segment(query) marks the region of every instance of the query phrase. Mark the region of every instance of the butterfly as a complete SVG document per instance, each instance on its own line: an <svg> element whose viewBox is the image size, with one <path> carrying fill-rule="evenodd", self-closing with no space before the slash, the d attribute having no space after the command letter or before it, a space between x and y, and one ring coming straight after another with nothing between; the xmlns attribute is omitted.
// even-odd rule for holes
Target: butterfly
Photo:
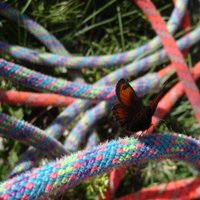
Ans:
<svg viewBox="0 0 200 200"><path fill-rule="evenodd" d="M160 100L163 96L164 96L165 92L164 88L155 96L149 106L145 106L142 104L142 100L138 97L136 93L129 83L124 79L120 79L117 84L116 87L116 95L119 101L119 103L115 104L112 109L113 115L119 125L127 131L130 132L144 131L148 129L151 125L152 115L153 115ZM166 83L164 86L165 87Z"/></svg>

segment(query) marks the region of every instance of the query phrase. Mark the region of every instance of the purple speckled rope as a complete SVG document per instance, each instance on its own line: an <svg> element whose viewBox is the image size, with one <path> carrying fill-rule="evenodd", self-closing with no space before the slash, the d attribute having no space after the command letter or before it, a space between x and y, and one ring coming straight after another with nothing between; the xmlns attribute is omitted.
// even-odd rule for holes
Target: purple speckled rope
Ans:
<svg viewBox="0 0 200 200"><path fill-rule="evenodd" d="M24 15L21 15L20 12L15 9L11 7L7 4L2 2L0 2L0 14L6 17L15 22L19 25L24 27L27 30L33 35L37 37L37 39L41 41L47 48L53 52L63 54L63 52L67 52L63 45L52 35L45 29L40 25L28 17Z"/></svg>
<svg viewBox="0 0 200 200"><path fill-rule="evenodd" d="M0 59L0 76L11 79L18 82L23 85L27 87L30 87L37 90L43 91L47 91L55 93L62 94L68 96L78 97L83 98L87 98L97 100L104 100L109 98L114 95L114 87L108 86L96 86L82 83L66 81L62 79L57 79L53 77L45 75L41 73L34 71L13 63L11 62L7 62L6 60Z"/></svg>
<svg viewBox="0 0 200 200"><path fill-rule="evenodd" d="M76 100L76 101L66 108L51 124L45 131L47 134L58 139L63 133L64 129L66 129L66 125L70 124L73 120L80 112L86 108L86 100ZM28 170L33 167L33 166L43 155L38 151L35 149L31 148L23 154L20 160L20 162L13 170L9 176L14 176L19 173L24 172L22 171ZM89 104L90 103L87 103L87 107Z"/></svg>
<svg viewBox="0 0 200 200"><path fill-rule="evenodd" d="M62 189L72 187L84 179L84 178L96 175L114 167L124 164L129 164L132 162L135 164L154 159L163 159L164 157L175 159L185 160L195 165L199 170L199 142L187 137L172 135L159 135L156 139L152 136L148 136L138 143L132 138L123 140L120 142L116 141L108 143L102 146L98 150L94 150L83 152L79 152L75 157L71 156L56 163L55 162L43 167L21 175L0 185L0 198L5 199L12 199L17 197L19 199L32 199L36 198L42 194L47 193L55 189L62 187ZM144 143L144 149L142 143ZM66 120L61 121L61 123Z"/></svg>
<svg viewBox="0 0 200 200"><path fill-rule="evenodd" d="M86 179L103 173L111 169L122 166L130 166L134 164L138 164L154 160L162 160L168 158L174 160L179 160L187 162L191 164L199 170L200 170L200 145L199 141L186 136L175 134L158 134L142 136L140 140L133 138L134 137L115 140L102 144L92 149L76 153L69 156L35 169L5 181L0 184L0 197L2 200L27 199L35 199L46 193L57 190L63 190L75 187L77 184Z"/></svg>
<svg viewBox="0 0 200 200"><path fill-rule="evenodd" d="M59 156L60 157L67 153L67 152L59 142L55 139L47 135L43 131L36 127L22 120L19 120L13 117L0 113L0 128L1 136L5 136L22 142L25 144L33 146L42 152L43 154L48 155L55 158Z"/></svg>
<svg viewBox="0 0 200 200"><path fill-rule="evenodd" d="M54 78L43 74L12 63L4 60L0 58L0 75L9 78L11 78L16 81L29 87L39 90L51 92L76 97L87 98L91 98L95 100L104 100L110 98L114 93L113 87L109 86L104 86L90 85L81 83L73 83L59 79ZM137 68L136 65L136 61L130 64L123 68L121 68L110 74L109 75L111 78L110 82L114 82L112 81L118 79L121 77L125 77L125 74L137 73L139 71L143 71L149 68L150 63L153 64L157 64L166 61L167 57L166 52L162 50L152 55L137 62ZM178 46L183 48L187 48L198 41L200 37L200 28L198 28L186 36L182 39L177 42ZM104 84L108 82L106 78L100 82ZM144 63L147 64L143 67Z"/></svg>
<svg viewBox="0 0 200 200"><path fill-rule="evenodd" d="M95 145L96 147L99 141L99 138L96 132L96 131L93 130L91 134L90 133L86 144L85 149L90 149L95 147Z"/></svg>
<svg viewBox="0 0 200 200"><path fill-rule="evenodd" d="M52 52L57 53L64 55L69 55L68 53L61 43L53 36L46 30L38 24L34 22L29 18L26 16L21 16L20 13L12 8L7 7L1 14L5 13L9 19L10 15L7 15L7 9L14 15L22 20L23 20L24 25L24 29L25 28L28 30L38 39L52 51ZM10 176L14 176L17 172L21 172L25 170L30 169L30 166L34 165L38 157L42 156L41 152L36 149L32 148L34 147L30 147L26 154L27 157L28 155L28 159L24 162L16 166L12 173L11 172ZM8 45L8 44L4 42L0 42L0 49L4 51L13 49L13 47L9 46ZM18 50L18 56L21 55L31 59L36 56L32 54L31 58L29 53L29 56L25 53L23 47L20 52ZM38 153L36 154L30 153L34 150ZM43 38L48 38L48 40L47 41ZM73 76L76 76L75 72L74 74L73 72ZM13 53L15 54L16 53L15 49ZM63 129L62 127L63 130L64 126L62 123ZM54 134L57 130L53 130L55 131ZM0 6L1 8L1 4L0 2ZM19 23L19 25L23 25L21 24ZM58 156L60 155L58 152ZM37 155L41 155L37 157ZM34 29L35 31L32 30ZM23 160L23 155L22 158Z"/></svg>
<svg viewBox="0 0 200 200"><path fill-rule="evenodd" d="M148 69L153 65L159 64L162 62L166 61L167 57L165 53L166 52L161 51L141 60L137 62L135 62L117 70L116 71L109 74L105 77L97 82L97 84L112 84L118 80L122 77L126 77L132 75L136 75L141 71L147 70ZM62 112L54 121L48 128L46 132L54 137L59 138L63 132L66 125L70 123L80 112L81 111L89 107L90 103L89 101L83 100L76 100L76 101ZM182 50L191 46L199 41L200 37L200 28L198 28L193 31L177 41L177 43ZM36 159L42 156L38 152L37 154L35 150L31 149L27 154L23 155L22 159L21 160L25 163L21 163L21 165L16 167L14 170L14 174L19 172L24 167L22 166L26 166L26 169L30 169L35 161L38 160ZM35 158L30 161L29 157L32 155L31 158Z"/></svg>
<svg viewBox="0 0 200 200"><path fill-rule="evenodd" d="M144 53L146 54L154 51L161 46L159 37L154 38L152 41L136 49L127 52L116 54L100 56L78 57L65 56L61 56L63 51L65 51L64 47L60 44L56 38L48 33L45 29L35 22L28 17L20 15L20 13L6 4L4 3L0 3L0 14L22 25L35 36L41 41L53 52L57 53L61 52L61 55L48 54L46 53L42 54L36 51L16 46L12 47L6 43L0 43L0 51L4 51L8 52L13 56L27 61L34 62L40 64L44 64L50 66L64 66L76 68L89 67L105 67L124 64L133 61L137 57ZM168 23L168 28L171 33L174 33L177 29L185 12L187 6L188 0L178 0L173 11Z"/></svg>
<svg viewBox="0 0 200 200"><path fill-rule="evenodd" d="M178 16L178 15L177 14L177 16Z"/></svg>

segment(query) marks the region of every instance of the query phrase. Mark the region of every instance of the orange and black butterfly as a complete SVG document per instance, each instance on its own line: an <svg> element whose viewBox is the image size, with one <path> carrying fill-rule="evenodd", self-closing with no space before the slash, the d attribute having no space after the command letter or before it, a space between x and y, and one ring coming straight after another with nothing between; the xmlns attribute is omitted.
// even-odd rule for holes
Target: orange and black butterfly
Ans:
<svg viewBox="0 0 200 200"><path fill-rule="evenodd" d="M160 100L164 95L165 93L164 88L156 95L149 106L145 106L143 105L141 100L137 95L133 88L130 85L125 79L120 79L117 84L116 87L116 94L119 101L112 109L112 110L114 117L121 127L130 132L144 131L150 127L151 126L151 122L152 116L153 115Z"/></svg>

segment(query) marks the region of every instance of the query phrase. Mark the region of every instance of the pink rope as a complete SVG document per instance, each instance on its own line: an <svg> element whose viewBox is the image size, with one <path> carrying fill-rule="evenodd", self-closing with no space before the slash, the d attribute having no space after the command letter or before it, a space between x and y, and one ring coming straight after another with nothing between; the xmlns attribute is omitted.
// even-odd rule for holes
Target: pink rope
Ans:
<svg viewBox="0 0 200 200"><path fill-rule="evenodd" d="M200 123L200 108L199 110L200 96L199 91L189 70L182 54L179 50L175 41L172 36L167 29L167 28L164 21L159 13L153 4L150 0L134 0L134 1L143 12L148 19L156 33L159 35L165 49L169 57L173 64L173 66L176 70L178 76L180 80L183 84L185 92L192 107L194 111L196 119L197 119L198 123Z"/></svg>

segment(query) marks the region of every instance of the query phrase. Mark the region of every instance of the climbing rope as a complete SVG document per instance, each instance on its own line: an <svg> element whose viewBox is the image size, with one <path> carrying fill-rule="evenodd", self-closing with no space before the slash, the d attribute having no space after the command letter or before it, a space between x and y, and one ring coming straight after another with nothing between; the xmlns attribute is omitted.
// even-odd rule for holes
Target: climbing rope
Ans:
<svg viewBox="0 0 200 200"><path fill-rule="evenodd" d="M175 58L175 60L180 60L184 61L180 52L179 51L175 53L171 49L171 48L175 48L176 52L177 48L174 43L170 46L168 42L169 38L172 40L173 40L171 36L169 37L169 33L165 33L167 32L167 30L165 26L164 21L162 21L161 17L149 0L145 2L141 2L138 4L145 14L146 11L147 18L151 21L155 31L160 31L160 36L164 44L164 49L169 48L168 53L172 56L171 60L174 61L173 56L178 54L178 58ZM178 84L172 88L170 92L159 102L158 108L155 114L152 119L152 123L153 125L149 130L151 133L161 119L163 119L168 112L169 112L176 101L182 96L184 92L183 87L180 83L176 83ZM125 173L124 169L119 169L121 170L113 170L110 175L110 190L106 192L106 195L107 199L111 199L113 197L111 197L114 193L118 186ZM191 91L189 91L189 93L190 97L194 100L195 97L193 96ZM187 17L186 15L185 19L187 23L182 26L187 26L189 22L186 18ZM195 67L196 68L196 72L198 75L198 63ZM186 66L185 70L188 71L187 67ZM169 66L172 68L173 64ZM176 63L174 63L174 66L176 66ZM183 70L180 70L182 74ZM188 74L188 72L185 73ZM152 20L150 19L153 18Z"/></svg>
<svg viewBox="0 0 200 200"><path fill-rule="evenodd" d="M183 160L191 164L199 170L200 143L196 140L182 135L174 134L150 134L137 139L130 137L111 141L95 147L98 137L92 127L110 108L115 98L114 85L119 78L132 76L148 70L151 66L160 64L170 59L173 65L155 73L150 73L139 78L133 83L134 88L141 97L160 85L162 78L166 76L173 67L182 81L172 88L159 104L156 116L165 116L177 99L186 93L195 113L196 119L200 120L198 111L199 99L199 94L193 80L199 76L199 62L193 69L194 79L191 75L179 50L187 49L200 40L200 29L198 28L188 33L175 42L171 35L177 30L186 9L187 1L178 0L166 27L161 17L150 0L140 1L134 0L145 14L152 25L156 33L160 36L139 48L122 53L110 55L82 57L71 56L57 39L40 25L4 3L0 3L0 14L22 26L46 46L53 53L43 53L27 48L0 42L0 52L9 54L15 58L38 64L50 66L56 66L80 69L81 68L94 68L107 67L115 65L123 65L122 67L114 71L92 85L76 81L72 82L46 75L0 58L0 76L9 79L32 89L57 94L42 94L44 98L53 98L44 104L36 103L32 96L41 94L25 93L18 91L6 91L6 97L22 93L24 97L21 103L38 106L57 105L68 106L44 131L22 120L0 113L0 125L1 135L15 139L33 147L23 154L18 164L10 174L8 179L0 183L0 199L35 199L56 190L63 190L74 187L79 183L84 180L120 166L129 166L154 160L160 160L168 158L175 160ZM86 146L87 150L72 154L38 168L31 169L44 156L51 158L59 157L69 154L68 150L76 152L87 132L91 133ZM86 111L84 117L74 127L65 141L65 147L57 141L69 124L71 124L81 111ZM166 104L166 100L177 88L179 91L171 103ZM5 91L0 91L2 102L9 102L5 97ZM67 103L60 103L63 99L70 99ZM156 51L163 43L164 49ZM158 118L153 118L153 123L158 123ZM10 103L20 103L16 100L10 100ZM188 81L193 90L187 88ZM140 60L134 60L140 55ZM95 106L91 107L94 103L99 103ZM60 102L56 104L55 100ZM146 53L141 56L142 52Z"/></svg>
<svg viewBox="0 0 200 200"><path fill-rule="evenodd" d="M155 7L150 0L141 1L139 0L134 0L135 3L139 6L146 16L151 24L156 33L159 35L165 49L169 57L172 62L173 66L176 70L178 76L180 80L183 84L185 92L193 108L197 121L200 123L200 111L199 109L200 95L199 91L196 85L182 54L179 50L174 39L167 29L167 28L164 21Z"/></svg>
<svg viewBox="0 0 200 200"><path fill-rule="evenodd" d="M9 53L15 57L24 60L35 63L41 64L45 64L49 66L63 66L79 68L84 67L104 67L116 65L119 65L133 61L135 57L141 56L141 52L152 52L157 49L161 45L159 37L156 37L155 39L143 46L134 50L118 54L108 55L103 56L87 57L86 56L82 57L69 56L65 57L53 54L43 54L36 51L30 50L26 48L15 46L11 46L7 43L3 42L0 43L1 50ZM50 34L42 27L28 17L23 15L23 16L17 11L4 3L0 3L0 14L8 18L13 21L17 22L19 25L24 27L36 37L49 48L53 53L62 52L64 48L62 44L60 44L56 38ZM169 30L173 33L177 30L183 15L184 15L188 0L179 0L176 5L169 20L168 25Z"/></svg>
<svg viewBox="0 0 200 200"><path fill-rule="evenodd" d="M52 106L67 106L72 103L75 99L70 97L61 96L61 95L42 93L27 92L23 91L5 90L1 90L0 93L0 101L1 103L14 104L20 104L30 106L45 106L43 107Z"/></svg>
<svg viewBox="0 0 200 200"><path fill-rule="evenodd" d="M67 189L75 187L79 183L87 178L89 178L107 171L113 168L122 166L122 165L127 167L134 164L142 163L154 160L160 160L168 158L175 160L183 160L186 162L191 164L198 169L200 169L200 143L196 140L182 135L174 134L156 134L143 136L140 140L133 138L134 137L115 140L102 144L90 150L81 151L77 153L72 154L68 157L64 157L59 160L49 163L41 167L34 169L30 172L24 173L6 181L0 184L0 198L5 199L35 199L43 194L60 189Z"/></svg>
<svg viewBox="0 0 200 200"><path fill-rule="evenodd" d="M162 184L158 186L153 186L149 188L143 189L141 191L118 198L118 200L128 200L139 199L143 200L148 199L171 199L172 197L175 199L185 200L190 199L198 199L200 195L199 188L200 182L200 178L191 178L189 179L185 179L177 181L166 183L168 184Z"/></svg>

